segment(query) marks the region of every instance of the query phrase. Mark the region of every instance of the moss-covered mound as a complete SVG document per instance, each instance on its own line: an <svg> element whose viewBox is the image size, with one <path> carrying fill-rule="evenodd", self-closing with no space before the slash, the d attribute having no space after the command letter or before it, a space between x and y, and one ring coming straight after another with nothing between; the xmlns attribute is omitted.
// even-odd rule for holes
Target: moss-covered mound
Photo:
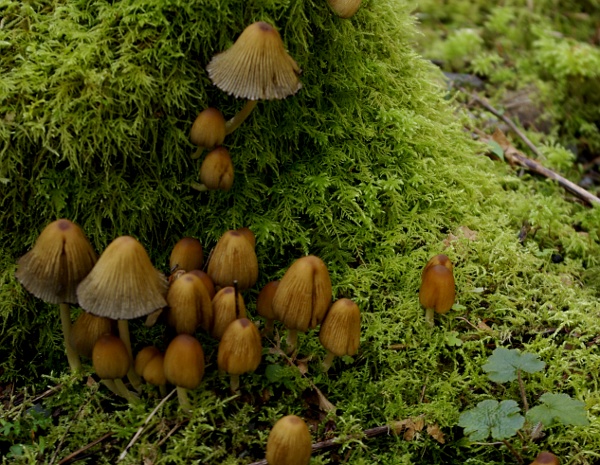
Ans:
<svg viewBox="0 0 600 465"><path fill-rule="evenodd" d="M149 421L122 463L247 464L262 458L269 429L282 415L295 414L309 421L314 442L353 433L347 444L315 456L312 464L515 463L515 453L502 445L471 445L457 425L460 413L487 399L520 401L518 384L494 384L481 368L496 346L536 353L547 365L543 372L525 376L525 389L531 405L545 392L564 393L585 403L589 426L550 426L534 441L527 432L510 439L512 448L528 463L541 450L552 450L565 463L595 463L600 449L598 336L600 329L597 280L589 279L598 269L600 212L564 201L560 189L546 182L527 183L480 155L442 92L432 67L414 53L410 45L415 31L409 5L395 0L366 2L350 21L335 17L324 1L150 1L31 0L1 2L0 53L0 382L3 388L0 449L6 463L55 463L96 440L100 440L75 456L90 463L113 463L159 401L158 391L146 387L140 404L129 406L97 383L68 374L57 310L28 294L15 279L16 260L29 249L44 226L58 217L70 218L82 227L99 253L118 235L133 235L143 243L157 267L166 273L170 248L183 236L198 236L208 251L225 230L248 226L256 234L260 274L258 284L244 295L252 317L258 290L270 280L280 278L293 260L308 253L320 256L330 269L334 298L353 298L362 310L362 342L357 356L337 359L326 376L318 366L325 353L314 330L300 336L298 360L290 361L275 348L276 341L266 341L262 362L255 374L242 376L242 395L233 399L216 368L216 342L198 333L208 361L202 387L188 394L195 410L187 417L172 397ZM260 19L276 26L301 71L302 90L286 100L260 102L248 120L225 140L236 170L233 189L200 193L190 188L201 165L187 136L195 116L210 104L230 117L244 104L213 87L204 68L213 55L228 48L247 25ZM425 322L418 298L420 271L432 254L445 252L455 265L458 304L431 329ZM427 426L440 428L445 438L425 428L415 434L363 439L361 430L421 416ZM149 329L136 320L131 326L134 351L152 343L164 350L168 336L162 325ZM36 399L49 385L57 388ZM327 409L322 394L337 410Z"/></svg>

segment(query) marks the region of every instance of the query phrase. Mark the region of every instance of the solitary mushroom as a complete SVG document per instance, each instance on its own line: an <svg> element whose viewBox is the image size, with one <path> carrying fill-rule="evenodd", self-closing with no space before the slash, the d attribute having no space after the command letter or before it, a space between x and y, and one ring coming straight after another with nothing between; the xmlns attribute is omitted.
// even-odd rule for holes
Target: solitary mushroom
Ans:
<svg viewBox="0 0 600 465"><path fill-rule="evenodd" d="M282 99L297 92L302 87L298 77L301 71L297 64L286 51L280 35L273 26L263 21L259 21L252 24L245 29L234 44L227 50L214 56L206 67L210 78L215 85L225 92L238 98L244 98L248 100L242 110L226 123L226 134L230 134L244 121L254 108L259 99Z"/></svg>
<svg viewBox="0 0 600 465"><path fill-rule="evenodd" d="M167 380L176 386L179 401L182 408L187 412L191 411L191 406L187 394L187 390L194 389L200 385L204 374L204 354L201 344L192 336L185 334L180 334L172 340L167 348L164 359L164 372Z"/></svg>
<svg viewBox="0 0 600 465"><path fill-rule="evenodd" d="M77 225L66 219L59 219L46 226L36 241L32 249L18 260L18 268L16 272L16 277L27 290L37 297L48 303L60 304L60 315L68 361L72 371L76 371L82 367L77 353L70 345L71 320L69 303L77 303L76 289L79 284L88 274L96 262L97 256L82 230Z"/></svg>
<svg viewBox="0 0 600 465"><path fill-rule="evenodd" d="M208 265L207 272L215 284L222 287L231 286L237 279L239 291L248 289L254 285L258 278L258 260L253 246L245 234L236 230L229 230L220 238L212 251Z"/></svg>
<svg viewBox="0 0 600 465"><path fill-rule="evenodd" d="M245 318L241 318L234 321L228 325L220 341L218 348L218 369L230 374L230 385L232 393L239 391L239 375L254 371L260 364L262 353L262 346L260 334L255 325L249 320Z"/></svg>
<svg viewBox="0 0 600 465"><path fill-rule="evenodd" d="M283 417L275 423L268 437L266 449L266 460L269 465L309 465L312 449L312 439L307 425L300 417L293 415L289 415Z"/></svg>
<svg viewBox="0 0 600 465"><path fill-rule="evenodd" d="M287 338L289 351L293 353L297 344L297 331L304 332L315 327L323 320L331 303L332 295L332 289L330 277L325 263L319 258L311 255L296 260L286 272L282 278L273 298L272 304L273 314L289 329Z"/></svg>
<svg viewBox="0 0 600 465"><path fill-rule="evenodd" d="M193 188L200 191L211 190L221 190L226 191L230 190L233 184L234 176L234 167L229 152L225 147L219 146L208 153L203 161L199 173L201 184L195 183L191 184Z"/></svg>
<svg viewBox="0 0 600 465"><path fill-rule="evenodd" d="M426 320L430 326L434 326L434 312L441 314L447 313L451 308L454 303L455 297L455 283L453 275L453 268L449 258L445 255L441 254L433 257L429 260L422 272L419 296L420 303L426 310Z"/></svg>
<svg viewBox="0 0 600 465"><path fill-rule="evenodd" d="M323 370L327 371L330 367L335 356L342 356L347 355L351 356L356 354L360 341L360 311L358 305L351 300L346 298L342 298L333 303L326 316L321 326L319 337L321 344L326 348L328 353L323 363Z"/></svg>
<svg viewBox="0 0 600 465"><path fill-rule="evenodd" d="M332 10L340 17L344 19L347 19L351 17L357 12L361 5L362 0L326 0Z"/></svg>
<svg viewBox="0 0 600 465"><path fill-rule="evenodd" d="M198 115L193 124L190 133L190 139L193 144L199 146L192 158L198 158L203 149L211 149L222 144L225 138L225 120L221 112L217 109L212 107L204 110Z"/></svg>

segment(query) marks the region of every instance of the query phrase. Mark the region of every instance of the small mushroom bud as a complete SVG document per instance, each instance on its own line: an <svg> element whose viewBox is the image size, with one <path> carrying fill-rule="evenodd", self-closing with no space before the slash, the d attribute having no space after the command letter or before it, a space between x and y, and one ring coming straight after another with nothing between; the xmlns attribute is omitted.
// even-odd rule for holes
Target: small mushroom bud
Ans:
<svg viewBox="0 0 600 465"><path fill-rule="evenodd" d="M455 283L452 268L452 264L446 255L440 254L430 259L423 270L421 278L421 285L419 293L419 299L421 304L426 310L426 320L430 326L434 326L434 312L441 314L447 313L451 308L455 300Z"/></svg>
<svg viewBox="0 0 600 465"><path fill-rule="evenodd" d="M560 465L560 462L557 456L552 453L546 451L542 451L530 465Z"/></svg>
<svg viewBox="0 0 600 465"><path fill-rule="evenodd" d="M166 384L167 380L164 371L164 358L163 354L159 353L148 362L145 366L143 371L141 375L149 384L159 387L160 394L164 397L166 394Z"/></svg>
<svg viewBox="0 0 600 465"><path fill-rule="evenodd" d="M330 7L339 18L347 19L353 16L357 12L361 5L362 0L327 0Z"/></svg>
<svg viewBox="0 0 600 465"><path fill-rule="evenodd" d="M201 243L198 239L190 237L184 237L175 244L171 253L169 262L170 272L173 273L179 270L191 271L192 270L201 269L203 264L203 251Z"/></svg>
<svg viewBox="0 0 600 465"><path fill-rule="evenodd" d="M130 358L129 353L125 344L120 338L109 334L105 334L99 338L94 346L92 353L92 360L94 369L106 386L114 392L132 402L137 399L125 386L121 379L128 374L130 366Z"/></svg>
<svg viewBox="0 0 600 465"><path fill-rule="evenodd" d="M309 465L312 449L312 442L310 433L307 425L300 417L293 415L288 415L277 421L273 427L268 437L266 449L266 460L269 465Z"/></svg>
<svg viewBox="0 0 600 465"><path fill-rule="evenodd" d="M193 124L190 133L190 139L193 144L199 146L198 150L191 158L198 158L203 148L211 149L222 144L225 138L225 120L221 112L217 109L212 107L204 110L198 115Z"/></svg>
<svg viewBox="0 0 600 465"><path fill-rule="evenodd" d="M230 374L231 378L231 391L235 392L239 390L239 375L256 370L261 361L262 351L262 347L260 333L254 324L246 318L242 318L234 321L228 325L220 341L218 349L218 365L219 369Z"/></svg>
<svg viewBox="0 0 600 465"><path fill-rule="evenodd" d="M225 147L219 146L207 154L200 168L200 180L202 184L194 184L194 188L200 191L209 190L221 190L226 191L230 190L233 184L234 176L234 170L231 158L229 152Z"/></svg>
<svg viewBox="0 0 600 465"><path fill-rule="evenodd" d="M326 316L321 326L319 337L321 344L327 349L328 354L323 363L323 370L327 371L330 367L335 356L353 355L357 352L360 341L360 310L356 303L349 299L343 298L333 303Z"/></svg>
<svg viewBox="0 0 600 465"><path fill-rule="evenodd" d="M214 338L219 339L222 337L228 325L237 319L246 317L246 308L241 294L237 293L234 287L229 286L220 290L215 296L212 302L213 313L214 317L214 322L211 334ZM236 293L237 295L237 304L236 301Z"/></svg>
<svg viewBox="0 0 600 465"><path fill-rule="evenodd" d="M264 336L270 336L273 334L274 324L276 317L272 307L272 303L275 292L280 282L281 281L271 281L264 286L257 297L256 306L257 313L266 320L264 331Z"/></svg>
<svg viewBox="0 0 600 465"><path fill-rule="evenodd" d="M134 365L134 369L136 373L140 376L142 376L144 369L151 359L160 354L159 349L154 346L148 346L143 348L140 352L138 352L135 358Z"/></svg>
<svg viewBox="0 0 600 465"><path fill-rule="evenodd" d="M164 373L168 381L177 387L178 398L181 406L185 411L191 411L191 406L187 394L187 390L194 389L200 385L204 374L204 355L202 347L198 341L192 336L185 334L180 334L173 339L167 348L164 359Z"/></svg>

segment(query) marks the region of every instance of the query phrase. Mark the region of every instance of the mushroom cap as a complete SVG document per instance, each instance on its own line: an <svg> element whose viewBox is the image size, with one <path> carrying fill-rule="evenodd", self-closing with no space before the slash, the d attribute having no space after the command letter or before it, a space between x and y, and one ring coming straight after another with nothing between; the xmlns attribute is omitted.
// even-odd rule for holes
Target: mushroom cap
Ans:
<svg viewBox="0 0 600 465"><path fill-rule="evenodd" d="M129 354L124 342L118 337L106 333L99 338L93 348L92 357L93 366L98 376L102 379L116 379L124 377L128 372L130 365L130 359Z"/></svg>
<svg viewBox="0 0 600 465"><path fill-rule="evenodd" d="M358 305L351 300L346 298L342 298L333 303L328 312L320 328L319 337L321 343L325 348L336 356L353 355L357 352L360 341L360 311Z"/></svg>
<svg viewBox="0 0 600 465"><path fill-rule="evenodd" d="M311 255L296 260L284 274L273 298L272 305L273 311L277 319L283 322L288 329L293 329L304 332L308 329L316 327L323 319L331 303L332 295L332 289L330 277L325 263L319 258Z"/></svg>
<svg viewBox="0 0 600 465"><path fill-rule="evenodd" d="M560 462L557 456L552 453L546 451L542 451L530 465L560 465Z"/></svg>
<svg viewBox="0 0 600 465"><path fill-rule="evenodd" d="M347 19L351 17L357 12L361 5L362 0L326 0L332 10L340 17L344 19Z"/></svg>
<svg viewBox="0 0 600 465"><path fill-rule="evenodd" d="M279 285L280 281L276 280L268 283L263 287L259 294L257 298L256 304L256 308L258 315L271 320L275 319L276 317L272 307L272 302L276 291Z"/></svg>
<svg viewBox="0 0 600 465"><path fill-rule="evenodd" d="M190 131L190 139L193 144L203 148L212 148L222 144L226 135L226 123L222 113L218 109L210 107L204 110L198 115L194 122Z"/></svg>
<svg viewBox="0 0 600 465"><path fill-rule="evenodd" d="M455 299L455 283L452 271L446 266L440 264L426 267L422 275L422 280L419 295L419 299L422 306L429 309L433 309L437 313L443 314L448 312L454 303Z"/></svg>
<svg viewBox="0 0 600 465"><path fill-rule="evenodd" d="M161 353L159 349L154 346L147 346L138 352L135 358L134 365L134 371L141 377L146 366L150 361L153 358Z"/></svg>
<svg viewBox="0 0 600 465"><path fill-rule="evenodd" d="M210 331L213 321L213 314L211 300L208 292L201 279L197 275L190 273L186 273L171 283L168 291L167 298L167 304L170 306L167 314L167 322L174 327L178 334L182 333L193 334L198 326L202 326L205 330Z"/></svg>
<svg viewBox="0 0 600 465"><path fill-rule="evenodd" d="M309 465L312 449L312 439L307 425L300 417L293 415L289 415L283 417L275 423L268 437L266 449L266 460L269 465Z"/></svg>
<svg viewBox="0 0 600 465"><path fill-rule="evenodd" d="M79 284L88 274L96 262L97 255L80 227L66 219L59 219L47 225L37 239L32 249L19 259L16 277L27 290L37 297L48 303L77 303L76 289Z"/></svg>
<svg viewBox="0 0 600 465"><path fill-rule="evenodd" d="M229 152L225 147L219 146L208 153L202 163L200 170L200 181L205 185L208 190L221 190L226 191L230 190L233 184L234 176L234 170L232 161Z"/></svg>
<svg viewBox="0 0 600 465"><path fill-rule="evenodd" d="M213 327L210 334L216 339L220 339L223 335L226 329L231 323L237 319L246 317L246 310L243 298L239 292L237 295L237 310L235 302L235 289L230 286L222 288L213 299L212 304L214 319Z"/></svg>
<svg viewBox="0 0 600 465"><path fill-rule="evenodd" d="M143 246L135 238L128 236L121 236L116 239L107 247L90 273L78 286L77 291L80 306L87 311L96 315L108 317L114 319L131 319L147 315L158 309L166 306L165 296L167 287L166 279L159 271L154 268Z"/></svg>
<svg viewBox="0 0 600 465"><path fill-rule="evenodd" d="M229 230L220 238L212 251L208 265L207 272L215 284L222 287L229 286L233 286L235 280L238 282L238 289L241 291L248 289L254 285L258 278L258 260L254 248L243 233L236 230Z"/></svg>
<svg viewBox="0 0 600 465"><path fill-rule="evenodd" d="M201 270L191 270L190 273L200 278L205 287L208 292L210 298L213 299L216 293L215 287L213 281L207 273Z"/></svg>
<svg viewBox="0 0 600 465"><path fill-rule="evenodd" d="M256 370L260 363L262 354L262 346L260 333L254 324L249 320L245 318L241 318L236 320L229 324L223 334L218 347L218 368L230 374L238 375Z"/></svg>
<svg viewBox="0 0 600 465"><path fill-rule="evenodd" d="M173 339L167 348L164 358L164 372L167 380L176 386L188 389L194 389L199 386L204 374L204 354L201 344L192 336L185 334L180 334Z"/></svg>
<svg viewBox="0 0 600 465"><path fill-rule="evenodd" d="M428 269L434 266L439 265L446 267L449 271L453 272L453 266L450 260L445 254L439 254L432 257L427 263L424 268L422 272L422 277L426 273Z"/></svg>
<svg viewBox="0 0 600 465"><path fill-rule="evenodd" d="M154 357L149 360L144 369L141 375L147 383L157 386L166 385L167 380L164 371L164 355L160 353Z"/></svg>
<svg viewBox="0 0 600 465"><path fill-rule="evenodd" d="M225 92L238 98L243 98L251 100L274 99L282 99L297 92L302 86L298 78L301 71L297 64L286 51L280 35L273 26L260 20L248 26L229 49L213 57L207 66L207 70L210 78L215 85Z"/></svg>
<svg viewBox="0 0 600 465"><path fill-rule="evenodd" d="M203 264L203 249L199 240L192 237L184 237L175 244L172 250L169 261L169 267L171 274L178 270L190 271L196 269L201 269Z"/></svg>
<svg viewBox="0 0 600 465"><path fill-rule="evenodd" d="M235 230L237 231L245 236L252 245L254 249L256 243L256 239L255 235L251 229L247 227L242 227Z"/></svg>
<svg viewBox="0 0 600 465"><path fill-rule="evenodd" d="M69 343L74 350L79 354L86 357L91 358L94 346L101 335L113 333L116 322L108 318L96 316L83 311L72 326L69 338Z"/></svg>

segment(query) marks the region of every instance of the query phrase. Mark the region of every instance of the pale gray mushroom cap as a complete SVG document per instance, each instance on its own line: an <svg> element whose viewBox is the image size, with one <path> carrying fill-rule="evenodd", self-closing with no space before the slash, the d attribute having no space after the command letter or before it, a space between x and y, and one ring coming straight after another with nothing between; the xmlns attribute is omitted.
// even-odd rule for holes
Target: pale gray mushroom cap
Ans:
<svg viewBox="0 0 600 465"><path fill-rule="evenodd" d="M215 85L225 92L238 98L243 98L251 100L259 100L282 99L294 94L303 86L298 77L301 71L294 59L286 52L282 39L276 29L268 23L260 21L252 24L245 29L234 44L227 50L214 56L207 66L207 70L210 78Z"/></svg>

